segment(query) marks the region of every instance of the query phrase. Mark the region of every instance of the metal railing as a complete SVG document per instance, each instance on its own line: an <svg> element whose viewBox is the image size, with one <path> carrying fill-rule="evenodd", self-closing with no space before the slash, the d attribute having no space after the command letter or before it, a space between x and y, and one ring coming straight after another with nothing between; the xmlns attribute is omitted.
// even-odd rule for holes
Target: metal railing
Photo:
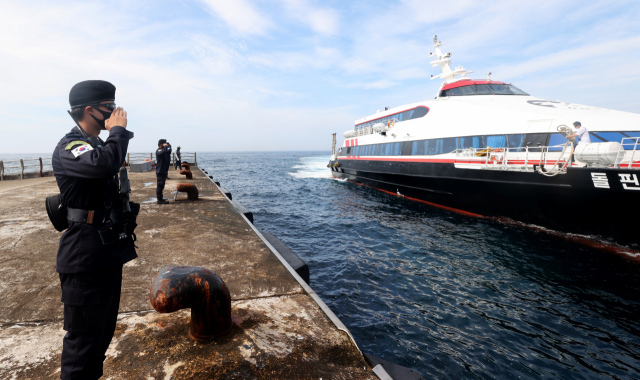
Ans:
<svg viewBox="0 0 640 380"><path fill-rule="evenodd" d="M44 158L39 157L35 158L14 160L4 161L0 160L0 181L4 181L6 175L16 174L20 174L20 179L24 179L25 173L39 173L39 177L43 177L44 170L44 166L51 167L51 158Z"/></svg>
<svg viewBox="0 0 640 380"><path fill-rule="evenodd" d="M133 162L138 162L148 160L155 162L155 157L153 152L151 153L127 153L127 157L126 162L128 166ZM197 152L181 152L181 160L194 163L197 165ZM172 164L174 164L176 159L175 153L172 153Z"/></svg>
<svg viewBox="0 0 640 380"><path fill-rule="evenodd" d="M396 118L392 118L387 120L383 123L376 123L369 126L356 129L355 130L355 136L362 136L375 133L380 133L373 130L375 129L372 128L378 124L382 124L387 126L387 130L388 130L397 124L401 122Z"/></svg>
<svg viewBox="0 0 640 380"><path fill-rule="evenodd" d="M531 163L544 167L553 166L557 164L564 166L562 172L566 172L566 164L570 157L571 153L571 146L567 146L563 151L565 144L560 145L535 147L519 147L515 148L501 147L473 148L457 149L453 151L459 157L464 157L483 158L481 169L488 169L512 171L529 171ZM511 162L508 160L517 161L517 163Z"/></svg>
<svg viewBox="0 0 640 380"><path fill-rule="evenodd" d="M626 157L626 151L632 149L625 149L625 146L629 146L633 145L632 153L629 159L628 166L626 167L631 168L634 162L635 155L638 151L638 147L640 144L640 137L627 137L622 139L620 148L618 152L618 156L620 156L620 152L624 152L622 157ZM621 161L617 165L618 168L620 168ZM625 140L629 140L629 142L625 144Z"/></svg>

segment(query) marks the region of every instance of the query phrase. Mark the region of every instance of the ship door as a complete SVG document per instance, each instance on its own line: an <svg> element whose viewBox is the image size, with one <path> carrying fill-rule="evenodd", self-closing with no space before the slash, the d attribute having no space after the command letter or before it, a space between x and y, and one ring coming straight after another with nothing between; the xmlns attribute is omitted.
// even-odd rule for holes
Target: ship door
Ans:
<svg viewBox="0 0 640 380"><path fill-rule="evenodd" d="M546 145L549 132L551 127L554 120L550 119L546 119L544 120L532 120L528 122L528 126L524 141L523 146L528 146L530 151L541 151L541 147Z"/></svg>

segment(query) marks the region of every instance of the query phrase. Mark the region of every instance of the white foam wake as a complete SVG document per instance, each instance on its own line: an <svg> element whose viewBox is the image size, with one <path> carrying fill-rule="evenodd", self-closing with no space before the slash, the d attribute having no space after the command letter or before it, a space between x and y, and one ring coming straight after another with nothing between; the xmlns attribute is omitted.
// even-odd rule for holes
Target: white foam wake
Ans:
<svg viewBox="0 0 640 380"><path fill-rule="evenodd" d="M296 171L288 174L296 178L310 178L331 179L332 177L331 170L327 166L331 156L322 156L320 157L305 157L301 159L299 164L292 167L292 169L296 169Z"/></svg>

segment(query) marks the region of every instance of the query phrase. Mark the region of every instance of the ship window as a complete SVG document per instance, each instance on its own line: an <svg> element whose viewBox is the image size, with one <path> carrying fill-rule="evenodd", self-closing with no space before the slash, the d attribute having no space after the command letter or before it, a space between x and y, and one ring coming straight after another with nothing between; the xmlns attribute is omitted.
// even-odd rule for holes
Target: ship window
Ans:
<svg viewBox="0 0 640 380"><path fill-rule="evenodd" d="M468 136L466 137L462 137L458 138L458 149L476 148L480 148L482 140L482 136Z"/></svg>
<svg viewBox="0 0 640 380"><path fill-rule="evenodd" d="M546 145L547 133L538 133L536 134L526 134L524 142L523 147L529 147L529 151L534 152L538 152L542 150L539 147Z"/></svg>
<svg viewBox="0 0 640 380"><path fill-rule="evenodd" d="M514 93L516 95L529 95L529 94L512 85L506 85L510 91Z"/></svg>
<svg viewBox="0 0 640 380"><path fill-rule="evenodd" d="M549 151L560 151L563 149L563 145L567 143L568 141L566 137L563 134L559 133L554 133L550 135L548 146L549 146Z"/></svg>
<svg viewBox="0 0 640 380"><path fill-rule="evenodd" d="M407 155L411 155L412 149L412 142L408 141L403 143L402 144L402 150L401 155L405 156Z"/></svg>
<svg viewBox="0 0 640 380"><path fill-rule="evenodd" d="M417 107L413 112L410 117L411 120L423 117L429 112L429 109L425 107Z"/></svg>
<svg viewBox="0 0 640 380"><path fill-rule="evenodd" d="M398 142L396 143L394 143L393 154L394 155L401 155L402 145L404 143Z"/></svg>
<svg viewBox="0 0 640 380"><path fill-rule="evenodd" d="M352 150L352 147L348 147L347 150L347 155L350 155Z"/></svg>
<svg viewBox="0 0 640 380"><path fill-rule="evenodd" d="M478 95L492 95L493 93L484 85L474 85L473 87Z"/></svg>
<svg viewBox="0 0 640 380"><path fill-rule="evenodd" d="M523 145L525 137L525 135L523 134L513 134L507 136L508 147L511 148L519 148Z"/></svg>
<svg viewBox="0 0 640 380"><path fill-rule="evenodd" d="M487 85L492 92L497 95L513 95L513 94L509 89L507 86L499 84L490 84L488 85Z"/></svg>
<svg viewBox="0 0 640 380"><path fill-rule="evenodd" d="M456 138L444 138L443 140L442 138L440 153L448 153L452 152L456 150Z"/></svg>
<svg viewBox="0 0 640 380"><path fill-rule="evenodd" d="M622 137L640 137L640 131L627 131L623 132L619 132L624 136ZM624 143L625 145L623 146L625 150L634 150L635 140L625 140ZM636 150L640 151L640 141L637 142L639 143L636 149ZM603 134L600 131L599 134Z"/></svg>
<svg viewBox="0 0 640 380"><path fill-rule="evenodd" d="M414 141L412 145L412 150L411 154L414 155L424 155L425 153L425 145L426 141L425 140L421 140L419 141Z"/></svg>
<svg viewBox="0 0 640 380"><path fill-rule="evenodd" d="M377 156L381 156L384 155L384 144L377 144L376 147L376 154Z"/></svg>
<svg viewBox="0 0 640 380"><path fill-rule="evenodd" d="M487 145L488 147L497 148L502 148L506 147L507 143L505 135L495 135L493 136L487 136Z"/></svg>
<svg viewBox="0 0 640 380"><path fill-rule="evenodd" d="M473 90L472 86L464 86L459 88L461 89L463 95L476 95L475 91Z"/></svg>
<svg viewBox="0 0 640 380"><path fill-rule="evenodd" d="M441 144L441 140L439 139L434 139L432 140L427 140L427 145L425 145L425 148L428 149L428 154L431 155L435 155L441 153L441 148L440 150Z"/></svg>
<svg viewBox="0 0 640 380"><path fill-rule="evenodd" d="M388 155L392 155L393 151L393 143L389 143L385 144L385 155L390 156Z"/></svg>

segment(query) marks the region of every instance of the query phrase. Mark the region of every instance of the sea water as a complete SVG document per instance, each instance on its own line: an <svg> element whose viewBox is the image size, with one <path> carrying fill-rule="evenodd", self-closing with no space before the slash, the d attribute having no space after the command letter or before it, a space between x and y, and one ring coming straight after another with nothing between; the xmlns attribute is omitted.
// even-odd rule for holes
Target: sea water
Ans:
<svg viewBox="0 0 640 380"><path fill-rule="evenodd" d="M487 379L590 378L640 378L640 265L615 255L565 240L557 236L495 221L464 216L346 181L332 179L327 152L280 152L276 153L198 153L198 163L253 212L256 227L279 237L309 265L312 287L351 331L362 351L416 370L427 378L448 379L473 378ZM498 198L486 202L502 202Z"/></svg>

